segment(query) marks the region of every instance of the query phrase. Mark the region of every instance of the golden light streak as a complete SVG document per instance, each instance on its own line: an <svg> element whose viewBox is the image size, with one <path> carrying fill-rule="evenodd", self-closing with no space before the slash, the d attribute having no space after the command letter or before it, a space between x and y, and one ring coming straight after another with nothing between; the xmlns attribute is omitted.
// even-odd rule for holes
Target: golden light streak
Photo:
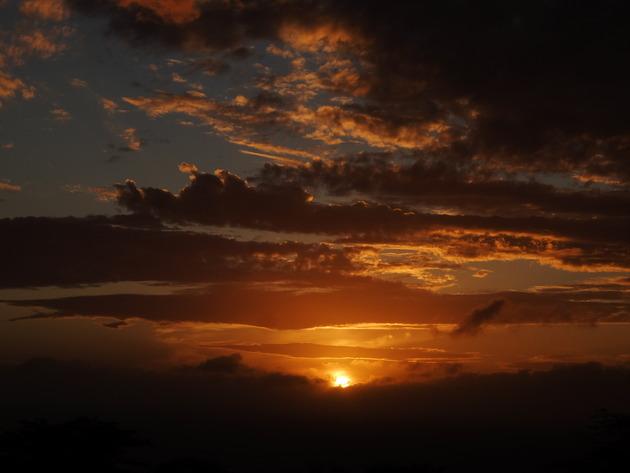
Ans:
<svg viewBox="0 0 630 473"><path fill-rule="evenodd" d="M241 153L258 156L273 160L292 165L297 166L303 164L300 161L289 158L277 156L256 152L249 151L245 150L239 150Z"/></svg>

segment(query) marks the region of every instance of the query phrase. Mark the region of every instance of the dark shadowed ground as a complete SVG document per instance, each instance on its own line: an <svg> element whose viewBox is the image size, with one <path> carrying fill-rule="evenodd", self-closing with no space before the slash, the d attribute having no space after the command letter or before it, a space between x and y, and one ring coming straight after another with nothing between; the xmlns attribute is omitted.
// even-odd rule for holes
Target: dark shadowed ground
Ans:
<svg viewBox="0 0 630 473"><path fill-rule="evenodd" d="M593 364L557 367L549 371L485 375L464 375L424 384L359 385L343 390L295 376L257 371L242 365L238 359L223 357L189 368L163 373L104 369L46 359L35 359L18 366L2 366L2 461L12 472L25 467L34 471L58 465L65 471L238 472L458 472L477 471L548 472L625 471L628 459L627 446L630 439L630 370Z"/></svg>

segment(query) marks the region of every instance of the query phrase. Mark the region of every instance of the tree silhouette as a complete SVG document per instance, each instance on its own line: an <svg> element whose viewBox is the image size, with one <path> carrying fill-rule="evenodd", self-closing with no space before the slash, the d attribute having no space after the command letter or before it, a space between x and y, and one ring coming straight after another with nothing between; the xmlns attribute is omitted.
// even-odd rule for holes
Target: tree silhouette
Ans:
<svg viewBox="0 0 630 473"><path fill-rule="evenodd" d="M227 472L227 469L221 465L194 458L180 458L169 460L158 465L155 471L157 473L223 473Z"/></svg>
<svg viewBox="0 0 630 473"><path fill-rule="evenodd" d="M580 451L572 459L561 464L557 470L569 473L619 473L628 471L630 463L630 414L611 412L602 408L591 417L591 421L580 445L575 448Z"/></svg>
<svg viewBox="0 0 630 473"><path fill-rule="evenodd" d="M46 420L24 421L20 429L3 434L0 438L0 467L5 471L33 471L60 470L66 473L84 472L103 473L133 471L149 471L141 465L134 464L129 458L127 449L146 443L137 439L133 431L123 430L115 422L106 422L92 418L81 417L59 424L49 424Z"/></svg>

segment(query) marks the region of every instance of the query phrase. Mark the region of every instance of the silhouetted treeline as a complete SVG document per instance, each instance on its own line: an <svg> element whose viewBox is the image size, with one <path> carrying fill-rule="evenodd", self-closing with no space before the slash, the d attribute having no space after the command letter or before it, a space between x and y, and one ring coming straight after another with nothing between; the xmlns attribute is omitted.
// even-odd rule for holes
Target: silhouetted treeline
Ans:
<svg viewBox="0 0 630 473"><path fill-rule="evenodd" d="M73 420L57 424L51 424L45 420L23 421L20 427L6 432L0 436L0 469L9 472L32 472L61 471L65 473L115 473L119 472L152 473L225 473L285 471L309 473L451 473L483 471L518 471L519 458L512 458L497 451L496 456L505 462L500 466L489 458L487 462L468 463L457 466L453 464L447 467L426 463L400 464L393 457L391 463L381 463L366 467L324 464L320 465L295 464L293 468L279 470L267 464L244 468L239 465L239 459L235 458L234 465L226 466L204 458L177 457L158 460L139 455L137 450L145 447L156 448L161 451L168 451L169 446L156 446L133 431L121 428L118 424L93 418L80 417ZM606 473L625 472L630 464L630 415L602 410L593 415L587 430L576 433L573 455L563 458L550 458L548 453L532 450L529 464L537 464L536 472L573 473L591 472Z"/></svg>
<svg viewBox="0 0 630 473"><path fill-rule="evenodd" d="M85 417L80 417L73 420L57 424L51 424L45 420L23 421L21 428L4 433L1 438L0 449L1 466L4 471L25 471L42 472L47 471L108 473L113 472L142 471L142 465L134 464L129 453L129 449L146 443L137 437L133 431L121 429L118 424Z"/></svg>

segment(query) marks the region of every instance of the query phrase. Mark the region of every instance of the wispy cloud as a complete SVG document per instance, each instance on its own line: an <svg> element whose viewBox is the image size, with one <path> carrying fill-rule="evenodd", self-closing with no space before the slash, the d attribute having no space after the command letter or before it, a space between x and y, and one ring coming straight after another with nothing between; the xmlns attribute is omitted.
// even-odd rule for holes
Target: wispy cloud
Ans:
<svg viewBox="0 0 630 473"><path fill-rule="evenodd" d="M257 156L263 157L286 165L298 165L302 162L296 160L284 157L271 155L262 153L245 150L238 150L242 153Z"/></svg>
<svg viewBox="0 0 630 473"><path fill-rule="evenodd" d="M0 190L9 191L21 191L22 187L19 185L12 184L9 180L4 179L0 179Z"/></svg>
<svg viewBox="0 0 630 473"><path fill-rule="evenodd" d="M63 122L68 121L73 119L72 115L67 111L63 109L54 109L49 112L54 116L54 120Z"/></svg>
<svg viewBox="0 0 630 473"><path fill-rule="evenodd" d="M67 185L63 186L64 190L72 194L88 194L93 195L96 200L103 202L115 201L117 197L115 190L110 187L91 187L78 184L73 185Z"/></svg>
<svg viewBox="0 0 630 473"><path fill-rule="evenodd" d="M20 11L27 16L33 16L47 20L61 21L68 18L70 14L70 10L65 3L64 0L25 0L20 6Z"/></svg>
<svg viewBox="0 0 630 473"><path fill-rule="evenodd" d="M126 143L126 145L118 148L118 151L128 152L139 151L145 143L137 138L137 130L134 128L127 128L122 132L120 136Z"/></svg>
<svg viewBox="0 0 630 473"><path fill-rule="evenodd" d="M479 333L485 325L489 324L492 320L501 310L506 300L498 299L483 307L476 309L459 324L450 334L454 336L467 335L475 335Z"/></svg>

